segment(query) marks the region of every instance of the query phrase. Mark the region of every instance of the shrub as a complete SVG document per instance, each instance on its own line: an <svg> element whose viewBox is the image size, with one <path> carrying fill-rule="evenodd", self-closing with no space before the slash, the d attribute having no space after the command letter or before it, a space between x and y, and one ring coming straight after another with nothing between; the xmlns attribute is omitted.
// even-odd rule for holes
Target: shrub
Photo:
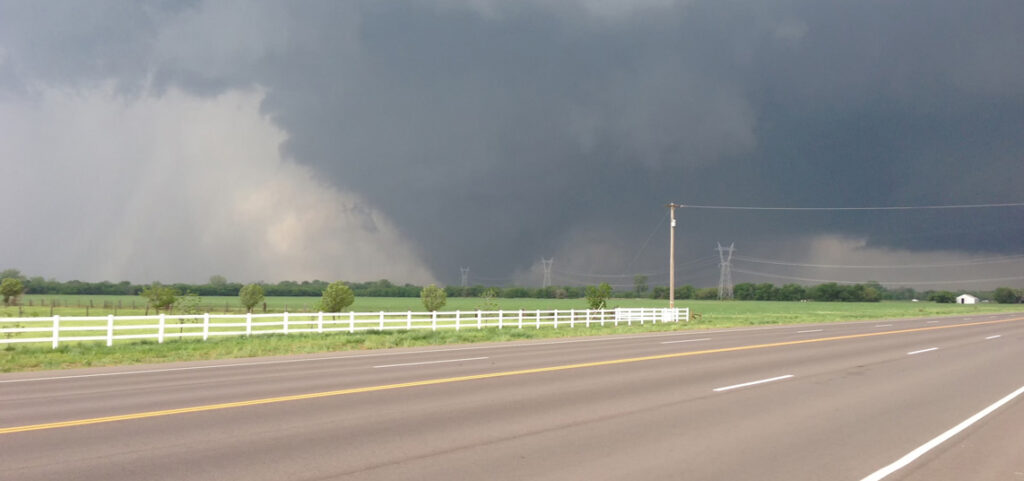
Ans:
<svg viewBox="0 0 1024 481"><path fill-rule="evenodd" d="M351 305L354 301L355 296L351 289L342 281L337 281L327 286L328 287L323 291L320 303L323 310L329 312L341 312L341 310Z"/></svg>
<svg viewBox="0 0 1024 481"><path fill-rule="evenodd" d="M442 289L433 284L424 287L421 291L420 296L424 306L429 311L436 311L444 306L447 300L447 295L444 289Z"/></svg>

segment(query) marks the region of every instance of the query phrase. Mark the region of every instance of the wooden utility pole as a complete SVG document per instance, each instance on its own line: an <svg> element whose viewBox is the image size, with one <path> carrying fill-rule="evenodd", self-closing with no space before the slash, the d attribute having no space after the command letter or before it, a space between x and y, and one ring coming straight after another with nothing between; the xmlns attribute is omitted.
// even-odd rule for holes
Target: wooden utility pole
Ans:
<svg viewBox="0 0 1024 481"><path fill-rule="evenodd" d="M669 307L674 309L674 293L675 285L674 252L675 236L674 232L676 226L675 209L683 206L675 203L670 203L666 206L670 208L670 215L671 219L670 228L670 232L669 281Z"/></svg>

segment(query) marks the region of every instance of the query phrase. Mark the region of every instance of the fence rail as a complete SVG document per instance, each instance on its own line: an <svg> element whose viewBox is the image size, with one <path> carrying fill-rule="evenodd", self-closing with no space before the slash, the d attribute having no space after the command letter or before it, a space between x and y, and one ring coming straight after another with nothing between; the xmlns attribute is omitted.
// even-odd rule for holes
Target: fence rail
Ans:
<svg viewBox="0 0 1024 481"><path fill-rule="evenodd" d="M420 312L275 313L271 314L162 314L151 316L62 316L23 318L0 318L0 344L33 343L50 343L55 349L63 342L102 341L108 346L119 340L155 339L159 344L170 339L201 338L205 340L217 336L247 336L268 334L315 333L351 333L371 331L462 329L505 328L521 329L546 327L563 328L674 322L689 321L689 308L617 308L604 310L523 310Z"/></svg>

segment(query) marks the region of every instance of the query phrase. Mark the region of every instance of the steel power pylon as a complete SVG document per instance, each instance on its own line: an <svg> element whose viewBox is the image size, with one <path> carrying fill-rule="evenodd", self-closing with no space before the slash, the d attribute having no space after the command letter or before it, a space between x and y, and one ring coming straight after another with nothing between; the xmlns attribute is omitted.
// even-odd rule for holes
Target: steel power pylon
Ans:
<svg viewBox="0 0 1024 481"><path fill-rule="evenodd" d="M546 288L551 286L551 271L553 263L553 258L547 259L541 258L544 271L544 275L543 280L542 287Z"/></svg>
<svg viewBox="0 0 1024 481"><path fill-rule="evenodd" d="M469 267L460 267L461 277L461 288L467 288L469 283L469 271L470 271Z"/></svg>
<svg viewBox="0 0 1024 481"><path fill-rule="evenodd" d="M719 299L733 299L733 285L731 275L731 258L734 251L734 243L731 243L728 248L723 248L719 242L716 249L720 256L720 277L718 291L718 295Z"/></svg>

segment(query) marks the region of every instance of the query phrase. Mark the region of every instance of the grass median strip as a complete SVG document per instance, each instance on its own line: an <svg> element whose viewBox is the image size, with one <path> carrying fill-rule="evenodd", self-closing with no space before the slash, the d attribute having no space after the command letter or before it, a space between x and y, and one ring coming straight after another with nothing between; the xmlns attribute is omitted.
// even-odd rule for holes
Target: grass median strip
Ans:
<svg viewBox="0 0 1024 481"><path fill-rule="evenodd" d="M796 345L844 340L984 325L998 324L1024 320L1024 316L1015 318L959 324L847 335L822 338L750 345L675 353L553 366L528 369L433 379L401 383L353 388L322 392L283 396L234 402L194 406L190 407L48 423L0 428L0 435L88 425L210 411L339 396L352 394L385 391L412 387L436 385L460 382L597 367L694 356Z"/></svg>

